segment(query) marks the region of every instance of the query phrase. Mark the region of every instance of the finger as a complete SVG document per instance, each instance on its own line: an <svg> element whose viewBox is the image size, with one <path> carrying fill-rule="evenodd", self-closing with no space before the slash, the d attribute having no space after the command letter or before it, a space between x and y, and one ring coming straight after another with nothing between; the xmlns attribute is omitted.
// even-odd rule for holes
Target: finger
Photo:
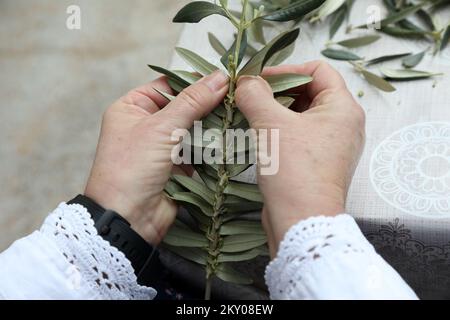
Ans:
<svg viewBox="0 0 450 320"><path fill-rule="evenodd" d="M252 127L257 129L265 127L274 122L278 118L284 114L292 112L279 104L274 98L271 87L269 85L263 78L252 76L243 76L238 80L235 98L237 106L247 119Z"/></svg>
<svg viewBox="0 0 450 320"><path fill-rule="evenodd" d="M192 85L183 90L175 99L159 112L154 117L160 117L165 123L178 129L190 129L195 121L201 119L212 111L224 99L228 89L229 77L219 70L201 79Z"/></svg>
<svg viewBox="0 0 450 320"><path fill-rule="evenodd" d="M134 105L139 107L145 110L151 114L154 114L170 102L155 90L156 89L171 94L172 94L172 91L169 85L168 85L166 77L161 77L151 82L134 89L129 92L125 96L121 98L122 102L123 102L129 105Z"/></svg>
<svg viewBox="0 0 450 320"><path fill-rule="evenodd" d="M287 65L265 68L263 74L266 75L270 75L288 73L294 73L308 75L313 77L313 81L305 86L300 87L297 93L301 94L306 92L306 93L311 101L322 92L328 90L335 90L346 89L346 83L340 73L327 63L323 61L318 60L299 65Z"/></svg>

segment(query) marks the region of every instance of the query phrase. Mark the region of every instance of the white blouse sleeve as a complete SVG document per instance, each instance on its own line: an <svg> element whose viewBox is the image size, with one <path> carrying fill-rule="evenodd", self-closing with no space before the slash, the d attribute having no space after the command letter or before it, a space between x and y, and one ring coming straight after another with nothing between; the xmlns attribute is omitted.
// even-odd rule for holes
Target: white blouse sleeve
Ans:
<svg viewBox="0 0 450 320"><path fill-rule="evenodd" d="M363 235L353 218L346 214L335 217L314 217L300 222L289 230L281 244L277 256L267 267L265 277L272 299L417 299L416 295L393 268L379 255Z"/></svg>
<svg viewBox="0 0 450 320"><path fill-rule="evenodd" d="M61 203L56 210L47 217L41 229L26 237L17 241L8 249L0 255L0 297L4 299L153 299L157 293L154 289L138 285L132 266L123 253L98 236L94 223L86 209L80 205L69 205Z"/></svg>

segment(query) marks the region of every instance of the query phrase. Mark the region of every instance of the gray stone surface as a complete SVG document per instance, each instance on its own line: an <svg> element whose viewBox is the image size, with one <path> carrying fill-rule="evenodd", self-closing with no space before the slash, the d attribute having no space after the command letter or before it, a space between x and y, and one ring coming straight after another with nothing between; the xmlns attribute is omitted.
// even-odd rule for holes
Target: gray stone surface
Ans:
<svg viewBox="0 0 450 320"><path fill-rule="evenodd" d="M14 240L36 229L50 210L60 202L82 192L94 154L102 113L109 104L130 89L157 77L145 65L150 63L164 66L168 64L182 26L171 23L171 18L187 0L79 0L75 1L57 0L1 0L0 5L0 96L1 100L0 119L0 251ZM66 27L66 8L73 3L81 7L81 30L70 31Z"/></svg>

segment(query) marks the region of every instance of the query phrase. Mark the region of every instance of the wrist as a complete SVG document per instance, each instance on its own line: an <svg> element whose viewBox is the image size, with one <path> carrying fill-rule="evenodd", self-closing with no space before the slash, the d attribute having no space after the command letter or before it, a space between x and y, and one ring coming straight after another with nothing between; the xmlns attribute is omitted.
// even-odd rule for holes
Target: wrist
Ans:
<svg viewBox="0 0 450 320"><path fill-rule="evenodd" d="M138 205L135 204L134 200L127 196L122 192L110 184L103 182L90 179L86 187L84 194L90 198L101 206L106 209L115 211L129 223L132 229L138 233L144 240L153 245L158 245L162 238L158 230L150 219L148 211Z"/></svg>
<svg viewBox="0 0 450 320"><path fill-rule="evenodd" d="M273 237L277 246L283 239L285 235L291 227L303 220L316 216L335 216L345 212L345 192L334 190L329 192L322 188L323 192L309 192L308 194L301 192L301 195L292 194L290 198L280 198L280 201L276 201L271 204L269 202L269 209L270 215L269 219L273 233Z"/></svg>

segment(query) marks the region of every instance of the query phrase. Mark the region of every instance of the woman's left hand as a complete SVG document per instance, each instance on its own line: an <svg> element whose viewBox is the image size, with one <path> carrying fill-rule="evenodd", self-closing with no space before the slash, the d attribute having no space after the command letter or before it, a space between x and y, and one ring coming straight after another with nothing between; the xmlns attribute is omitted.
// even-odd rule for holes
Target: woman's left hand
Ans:
<svg viewBox="0 0 450 320"><path fill-rule="evenodd" d="M174 220L176 213L176 205L163 195L163 191L173 169L171 153L178 142L171 139L173 132L178 129L189 129L195 121L200 119L213 110L224 98L228 89L228 77L219 70L184 90L170 103L153 88L172 93L164 77L131 91L108 108L103 117L102 127L95 160L84 194L104 207L116 211L129 221L132 228L146 240L155 246L160 242Z"/></svg>

